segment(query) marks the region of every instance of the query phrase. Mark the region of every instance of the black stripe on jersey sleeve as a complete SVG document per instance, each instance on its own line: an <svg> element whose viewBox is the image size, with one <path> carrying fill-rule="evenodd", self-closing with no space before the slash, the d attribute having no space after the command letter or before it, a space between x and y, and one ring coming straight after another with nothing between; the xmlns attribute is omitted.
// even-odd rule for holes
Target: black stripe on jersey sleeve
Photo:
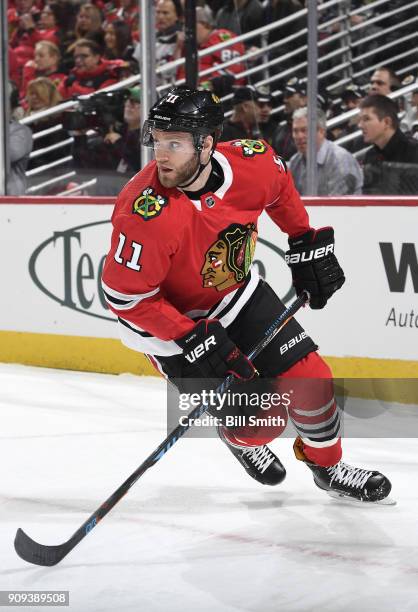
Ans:
<svg viewBox="0 0 418 612"><path fill-rule="evenodd" d="M126 327L133 332L141 336L142 337L147 337L151 338L155 336L147 332L138 330L132 327L127 321L122 319L118 316L118 322Z"/></svg>
<svg viewBox="0 0 418 612"><path fill-rule="evenodd" d="M132 302L135 300L124 300L117 298L114 297L110 295L105 291L103 290L105 296L107 301L112 304L119 305L127 305Z"/></svg>

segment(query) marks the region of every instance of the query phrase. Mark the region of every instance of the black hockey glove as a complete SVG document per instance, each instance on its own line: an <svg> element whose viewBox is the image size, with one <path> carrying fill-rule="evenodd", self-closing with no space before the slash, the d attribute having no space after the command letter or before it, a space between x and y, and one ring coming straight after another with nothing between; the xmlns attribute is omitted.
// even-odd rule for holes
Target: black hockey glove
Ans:
<svg viewBox="0 0 418 612"><path fill-rule="evenodd" d="M311 229L302 235L295 238L289 238L290 249L286 254L286 262L291 268L294 286L298 296L304 289L310 293L310 305L312 309L321 309L326 305L327 301L345 282L345 276L334 254L334 230L330 227L325 227L318 230Z"/></svg>
<svg viewBox="0 0 418 612"><path fill-rule="evenodd" d="M196 367L196 377L215 379L224 379L229 374L233 374L237 379L250 380L255 376L256 370L250 361L232 341L219 321L207 319L203 319L197 323L194 329L175 341L183 350L183 355L189 364Z"/></svg>

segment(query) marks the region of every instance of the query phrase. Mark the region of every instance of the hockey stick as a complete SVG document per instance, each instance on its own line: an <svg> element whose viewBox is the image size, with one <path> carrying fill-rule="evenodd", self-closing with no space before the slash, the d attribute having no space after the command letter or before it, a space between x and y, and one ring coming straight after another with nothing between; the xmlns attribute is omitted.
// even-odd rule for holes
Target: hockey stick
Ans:
<svg viewBox="0 0 418 612"><path fill-rule="evenodd" d="M98 523L121 499L143 474L152 466L160 460L163 456L192 425L194 420L200 417L208 408L207 404L203 403L193 410L188 416L188 422L184 425L178 425L166 438L132 474L128 478L77 530L68 541L58 545L43 545L33 541L20 527L17 531L14 544L17 554L23 559L34 564L44 566L53 566L60 562ZM269 344L292 317L309 299L308 293L303 292L281 315L277 317L265 332L264 336L248 355L249 360L253 359ZM232 384L234 377L230 374L217 389L216 393L224 393Z"/></svg>

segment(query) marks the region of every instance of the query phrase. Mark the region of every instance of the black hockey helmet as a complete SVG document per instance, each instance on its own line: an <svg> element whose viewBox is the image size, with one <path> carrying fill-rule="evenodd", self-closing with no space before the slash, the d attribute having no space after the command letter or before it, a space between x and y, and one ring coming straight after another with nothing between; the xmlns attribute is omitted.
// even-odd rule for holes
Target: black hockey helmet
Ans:
<svg viewBox="0 0 418 612"><path fill-rule="evenodd" d="M220 99L210 91L204 90L191 89L186 86L177 86L170 89L150 110L148 118L144 124L142 132L142 143L146 146L153 146L152 129L168 131L184 131L192 134L195 147L200 152L202 148L204 139L208 134L214 137L214 148L222 132L224 113Z"/></svg>

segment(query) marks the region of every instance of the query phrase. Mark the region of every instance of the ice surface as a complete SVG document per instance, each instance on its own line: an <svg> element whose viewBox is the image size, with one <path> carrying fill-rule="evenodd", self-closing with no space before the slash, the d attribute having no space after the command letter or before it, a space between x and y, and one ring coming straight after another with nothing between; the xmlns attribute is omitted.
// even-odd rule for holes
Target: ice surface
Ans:
<svg viewBox="0 0 418 612"><path fill-rule="evenodd" d="M334 501L314 486L308 469L293 458L291 439L276 440L272 446L288 469L287 480L276 488L265 488L252 481L218 439L182 439L142 477L110 514L55 568L43 568L27 564L16 555L12 544L17 527L21 527L32 537L45 545L65 542L95 509L121 484L165 437L165 385L161 379L73 372L0 364L1 465L0 524L0 590L70 590L70 610L76 612L265 612L320 611L381 612L416 611L418 607L417 447L417 439L346 439L346 462L381 470L391 478L397 507L358 507Z"/></svg>

